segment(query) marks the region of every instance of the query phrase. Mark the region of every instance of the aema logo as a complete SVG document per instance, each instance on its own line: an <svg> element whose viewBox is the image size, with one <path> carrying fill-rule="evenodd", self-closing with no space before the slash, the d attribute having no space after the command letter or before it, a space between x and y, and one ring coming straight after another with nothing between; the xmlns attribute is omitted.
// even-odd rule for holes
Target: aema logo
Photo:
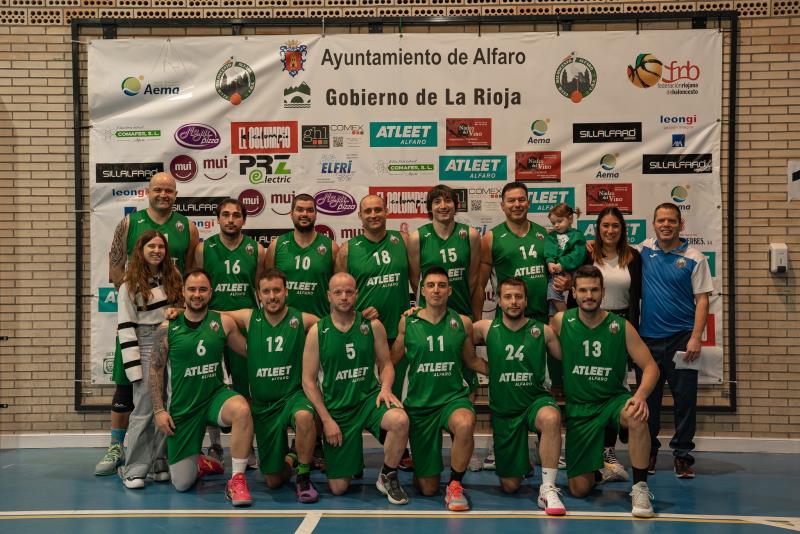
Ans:
<svg viewBox="0 0 800 534"><path fill-rule="evenodd" d="M575 206L575 189L572 187L554 187L550 188L538 188L529 190L528 196L530 204L529 213L547 213L554 206L561 203L565 203L571 206Z"/></svg>
<svg viewBox="0 0 800 534"><path fill-rule="evenodd" d="M551 141L547 135L550 119L546 118L547 119L537 119L532 122L530 128L532 134L528 139L527 144L549 144Z"/></svg>
<svg viewBox="0 0 800 534"><path fill-rule="evenodd" d="M164 82L144 83L145 78L142 74L136 77L127 77L122 80L121 85L122 92L127 96L135 96L140 94L147 95L178 95L180 92L180 86L175 82Z"/></svg>
<svg viewBox="0 0 800 534"><path fill-rule="evenodd" d="M370 147L437 147L437 122L370 122Z"/></svg>
<svg viewBox="0 0 800 534"><path fill-rule="evenodd" d="M619 157L619 153L607 153L602 156L599 163L600 169L596 175L596 179L614 180L620 177L620 172L613 172L617 164L617 158Z"/></svg>
<svg viewBox="0 0 800 534"><path fill-rule="evenodd" d="M439 156L440 181L477 181L482 180L507 181L507 156Z"/></svg>
<svg viewBox="0 0 800 534"><path fill-rule="evenodd" d="M116 313L118 310L118 306L117 302L118 298L118 291L112 287L100 287L98 290L98 312L105 313Z"/></svg>
<svg viewBox="0 0 800 534"><path fill-rule="evenodd" d="M628 241L631 245L640 243L646 239L646 228L647 222L643 219L625 219L627 230ZM596 237L595 219L581 219L577 221L577 228L584 236L586 240L594 240Z"/></svg>

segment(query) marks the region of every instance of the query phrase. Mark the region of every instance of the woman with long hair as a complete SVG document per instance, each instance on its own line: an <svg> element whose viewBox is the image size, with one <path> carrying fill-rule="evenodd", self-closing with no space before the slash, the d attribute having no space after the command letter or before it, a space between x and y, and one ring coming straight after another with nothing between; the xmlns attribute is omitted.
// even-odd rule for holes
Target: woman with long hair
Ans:
<svg viewBox="0 0 800 534"><path fill-rule="evenodd" d="M132 489L143 488L148 473L152 467L154 481L169 481L169 471L166 459L166 436L155 429L152 402L150 396L148 378L150 358L158 326L164 321L166 308L182 304L182 283L180 275L169 253L166 235L156 230L146 230L137 241L127 266L123 282L119 289L118 306L118 332L126 374L133 385L134 409L130 416L130 422L127 434L128 442L125 466L120 468L120 475L126 487Z"/></svg>

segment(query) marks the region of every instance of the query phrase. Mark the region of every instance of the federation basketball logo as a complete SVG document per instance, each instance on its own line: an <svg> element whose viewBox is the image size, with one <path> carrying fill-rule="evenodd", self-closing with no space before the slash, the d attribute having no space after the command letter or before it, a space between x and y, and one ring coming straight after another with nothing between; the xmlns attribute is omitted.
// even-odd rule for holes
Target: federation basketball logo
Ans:
<svg viewBox="0 0 800 534"><path fill-rule="evenodd" d="M627 75L630 82L635 86L641 88L649 88L656 84L661 80L662 72L662 62L650 53L644 53L638 55L633 66L627 65Z"/></svg>
<svg viewBox="0 0 800 534"><path fill-rule="evenodd" d="M286 71L291 77L295 77L299 72L304 70L304 63L307 57L307 47L294 40L289 40L286 45L282 45L279 49L280 53L280 59L283 65L283 71Z"/></svg>
<svg viewBox="0 0 800 534"><path fill-rule="evenodd" d="M555 85L561 94L575 103L579 103L586 97L593 92L597 84L597 73L595 68L590 61L584 58L580 57L573 51L562 61L556 70L554 78Z"/></svg>

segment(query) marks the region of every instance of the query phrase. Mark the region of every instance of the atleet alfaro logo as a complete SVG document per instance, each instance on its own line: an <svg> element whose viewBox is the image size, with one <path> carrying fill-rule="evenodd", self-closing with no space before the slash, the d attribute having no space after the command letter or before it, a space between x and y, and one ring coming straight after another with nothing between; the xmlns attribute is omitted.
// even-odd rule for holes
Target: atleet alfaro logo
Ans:
<svg viewBox="0 0 800 534"><path fill-rule="evenodd" d="M643 154L642 174L678 174L709 173L713 173L712 154L707 153L703 154Z"/></svg>
<svg viewBox="0 0 800 534"><path fill-rule="evenodd" d="M561 94L575 103L579 103L595 89L597 82L597 73L595 68L590 61L584 58L580 57L573 51L560 63L556 70L554 78L555 85Z"/></svg>
<svg viewBox="0 0 800 534"><path fill-rule="evenodd" d="M467 181L484 180L507 181L507 157L503 155L493 156L439 156L440 181Z"/></svg>
<svg viewBox="0 0 800 534"><path fill-rule="evenodd" d="M370 147L437 147L437 122L370 122Z"/></svg>
<svg viewBox="0 0 800 534"><path fill-rule="evenodd" d="M156 174L164 171L164 164L161 162L139 162L135 163L100 163L96 164L96 183L122 183L147 182Z"/></svg>
<svg viewBox="0 0 800 534"><path fill-rule="evenodd" d="M145 83L145 77L142 75L134 77L127 77L122 80L121 85L122 92L127 96L135 96L140 94L145 95L178 95L180 92L180 87L178 83L169 81L167 82L161 82Z"/></svg>
<svg viewBox="0 0 800 534"><path fill-rule="evenodd" d="M255 74L249 65L230 57L222 66L218 71L215 78L215 87L218 95L235 106L240 104L251 95L254 90L256 83L256 79Z"/></svg>
<svg viewBox="0 0 800 534"><path fill-rule="evenodd" d="M573 143L600 143L623 142L642 142L642 122L620 122L618 123L573 123Z"/></svg>

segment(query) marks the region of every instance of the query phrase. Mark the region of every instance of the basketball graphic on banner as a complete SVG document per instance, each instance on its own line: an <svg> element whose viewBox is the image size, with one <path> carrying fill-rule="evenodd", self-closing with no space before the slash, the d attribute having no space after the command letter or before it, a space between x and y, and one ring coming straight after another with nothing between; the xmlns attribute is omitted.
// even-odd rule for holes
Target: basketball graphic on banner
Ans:
<svg viewBox="0 0 800 534"><path fill-rule="evenodd" d="M651 87L661 79L662 69L662 62L656 58L652 54L646 53L644 54L639 54L636 59L635 66L627 66L627 72L628 78L636 87L645 88Z"/></svg>

